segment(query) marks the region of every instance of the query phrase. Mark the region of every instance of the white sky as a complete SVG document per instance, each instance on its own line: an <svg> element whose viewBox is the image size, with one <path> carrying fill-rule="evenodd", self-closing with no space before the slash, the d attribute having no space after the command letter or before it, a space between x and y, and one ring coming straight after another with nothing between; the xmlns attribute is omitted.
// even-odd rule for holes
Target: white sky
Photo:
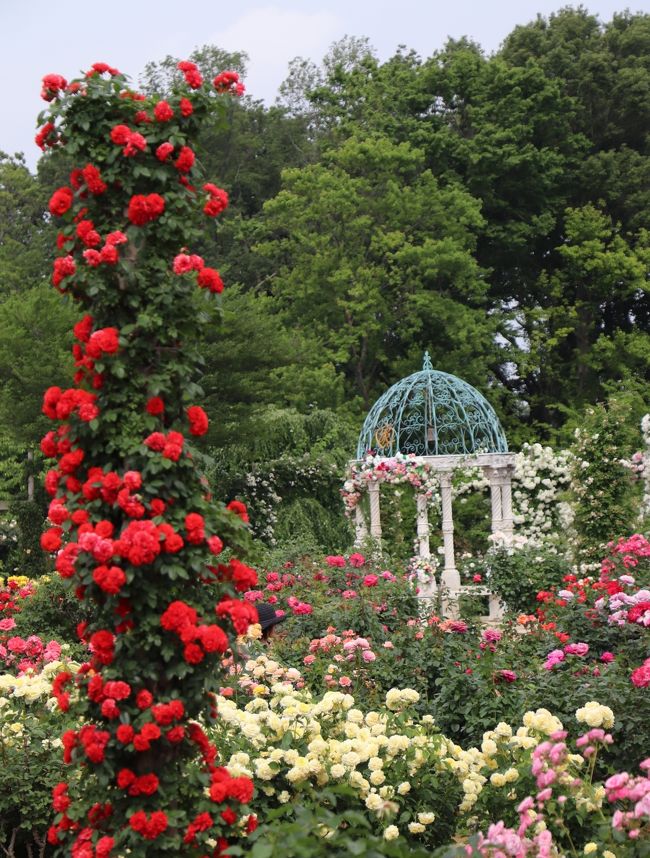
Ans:
<svg viewBox="0 0 650 858"><path fill-rule="evenodd" d="M11 154L23 150L32 168L40 152L33 143L36 116L45 104L39 98L41 76L49 72L59 73L70 80L96 61L105 61L136 79L148 61L163 59L168 54L184 58L196 47L210 43L226 50L244 50L251 56L246 90L254 97L273 103L279 83L286 77L288 61L299 55L319 61L331 43L345 35L368 37L382 59L387 59L401 43L425 57L442 47L447 37L469 36L491 53L515 25L527 23L539 13L546 15L565 5L559 0L393 0L240 0L231 4L214 0L115 0L86 4L64 0L0 0L0 69L4 83L0 149ZM650 13L650 0L586 0L587 9L604 21L629 7L634 11Z"/></svg>

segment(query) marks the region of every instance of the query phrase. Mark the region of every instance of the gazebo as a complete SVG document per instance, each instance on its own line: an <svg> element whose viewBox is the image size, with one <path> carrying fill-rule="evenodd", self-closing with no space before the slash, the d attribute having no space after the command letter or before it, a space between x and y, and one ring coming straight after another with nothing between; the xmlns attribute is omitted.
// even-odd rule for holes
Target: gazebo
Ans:
<svg viewBox="0 0 650 858"><path fill-rule="evenodd" d="M489 483L491 496L491 530L508 538L513 532L511 488L515 457L508 449L506 438L495 411L479 391L458 377L433 369L429 354L425 352L422 370L402 379L387 390L370 409L359 436L356 460L351 463L343 493L349 514L354 511L356 526L356 543L360 545L369 537L366 518L360 502L365 491L369 499L369 534L379 552L381 548L380 486L382 482L411 484L416 491L418 554L424 565L430 559L428 505L432 495L440 495L444 560L441 582L444 613L452 616L462 593L490 596L490 618L496 618L500 612L499 601L484 587L462 587L455 561L452 497L452 478L455 468L480 467ZM420 596L431 599L437 595L435 575L421 581Z"/></svg>

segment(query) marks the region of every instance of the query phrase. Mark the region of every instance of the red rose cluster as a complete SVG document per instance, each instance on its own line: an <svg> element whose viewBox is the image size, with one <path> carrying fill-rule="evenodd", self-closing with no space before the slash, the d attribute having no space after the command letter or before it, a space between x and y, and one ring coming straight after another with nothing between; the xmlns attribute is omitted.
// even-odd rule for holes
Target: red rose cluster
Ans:
<svg viewBox="0 0 650 858"><path fill-rule="evenodd" d="M224 71L217 75L213 80L213 84L218 93L238 96L242 96L245 91L244 84L240 81L239 74L234 71Z"/></svg>
<svg viewBox="0 0 650 858"><path fill-rule="evenodd" d="M185 248L192 218L217 217L228 205L228 193L211 183L189 184L198 167L191 139L218 93L241 94L244 88L235 72L219 74L210 88L193 62L178 64L186 86L163 101L133 92L116 68L96 62L81 80L70 83L56 74L44 77L42 95L53 107L37 135L37 146L66 148L77 163L66 185L55 190L48 205L51 216L62 219L52 277L54 286L80 303L84 314L74 326L74 387L49 387L43 398L43 413L58 424L42 438L41 452L54 461L45 478L49 522L41 538L42 549L54 553L54 568L85 604L87 620L76 629L89 657L76 674L65 670L54 679L52 692L61 710L74 710L80 727L63 734L63 761L77 770L52 790L55 817L47 842L72 858L143 858L152 853L219 855L232 838L255 828L256 820L246 807L254 797L252 780L232 777L217 765L217 749L197 722L214 708L207 693L233 636L258 620L256 609L239 595L256 584L256 572L234 556L246 543L247 508L235 500L225 508L211 502L192 441L209 431L208 415L195 399L194 362L184 331L196 328L199 304L224 288L219 272ZM228 534L228 561L213 567L224 546ZM78 121L80 109L93 119L85 132ZM200 783L192 796L187 783Z"/></svg>

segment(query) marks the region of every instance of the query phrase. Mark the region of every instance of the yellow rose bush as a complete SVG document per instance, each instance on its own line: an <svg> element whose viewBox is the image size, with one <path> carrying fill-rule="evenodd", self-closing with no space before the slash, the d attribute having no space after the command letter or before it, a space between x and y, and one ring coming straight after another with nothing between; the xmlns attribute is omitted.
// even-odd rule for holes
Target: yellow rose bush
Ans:
<svg viewBox="0 0 650 858"><path fill-rule="evenodd" d="M543 708L526 712L519 727L501 722L485 733L478 747L463 748L441 734L431 716L417 716L418 693L411 689L390 689L382 707L363 712L352 695L333 690L314 697L303 685L297 669L287 679L277 661L262 655L248 661L239 680L249 695L239 700L221 696L216 701L220 716L213 730L231 775L254 778L259 802L267 816L275 808L324 803L323 794L344 793L349 806L365 813L375 833L390 841L440 848L453 837L460 838L480 855L494 855L491 849L517 842L518 851L501 854L558 856L571 853L570 843L600 842L612 847L614 855L636 855L635 847L649 832L642 827L624 842L621 823L608 799L608 783L596 775L604 770L597 757L614 741L608 732L616 720L611 709L593 701L575 712L575 722L586 730L570 749L567 730L553 713ZM636 790L641 792L650 781L642 776ZM452 846L439 854L455 854ZM636 813L650 817L642 806ZM248 670L252 674L249 687L246 682Z"/></svg>
<svg viewBox="0 0 650 858"><path fill-rule="evenodd" d="M431 845L443 843L453 831L453 815L462 795L459 780L447 760L454 748L439 732L429 716L416 721L411 707L418 701L418 693L410 689L391 689L386 696L386 708L364 712L356 707L352 695L332 690L315 699L307 689L295 687L301 682L300 673L294 669L294 683L284 680L266 687L261 680L277 672L277 664L263 655L245 665L252 670L251 691L253 698L240 705L231 697L217 697L218 720L212 731L231 775L253 777L258 791L258 807L270 808L290 802L317 801L323 787L346 789L352 806L364 809L380 833L396 825L401 836Z"/></svg>

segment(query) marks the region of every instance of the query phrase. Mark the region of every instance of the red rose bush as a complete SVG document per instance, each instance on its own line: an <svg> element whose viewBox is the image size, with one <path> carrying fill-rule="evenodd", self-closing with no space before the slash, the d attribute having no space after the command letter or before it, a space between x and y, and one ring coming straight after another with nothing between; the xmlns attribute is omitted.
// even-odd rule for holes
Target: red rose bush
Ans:
<svg viewBox="0 0 650 858"><path fill-rule="evenodd" d="M42 441L43 453L54 460L44 483L51 500L42 547L53 553L55 569L85 604L88 620L77 629L90 657L76 673L60 672L52 686L60 708L78 716L80 727L63 733L63 775L53 794L55 818L47 839L62 854L83 858L168 855L206 856L222 854L232 833L253 828L251 779L231 776L218 764L217 751L203 727L218 715L212 692L220 687L221 660L233 637L258 620L255 608L240 595L256 584L255 572L237 558L249 540L245 511L212 501L203 474L207 461L192 440L208 432L208 417L198 403L196 332L208 322L211 301L224 287L218 272L187 248L227 205L227 192L199 178L192 143L207 112L225 112L225 100L244 91L235 74L226 72L207 85L194 63L180 63L183 82L164 100L135 93L118 70L97 62L83 79L69 83L57 74L44 77L42 95L49 105L36 141L53 158L60 149L73 166L68 183L54 191L48 209L60 226L52 278L54 287L77 303L81 318L74 328L75 375L70 389L50 388L44 395L43 411L55 424Z"/></svg>

